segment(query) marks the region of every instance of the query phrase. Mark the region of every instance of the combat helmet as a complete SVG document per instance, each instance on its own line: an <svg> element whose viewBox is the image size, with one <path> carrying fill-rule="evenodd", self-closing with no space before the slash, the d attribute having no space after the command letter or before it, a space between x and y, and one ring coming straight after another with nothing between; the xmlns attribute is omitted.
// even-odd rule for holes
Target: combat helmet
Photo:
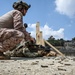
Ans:
<svg viewBox="0 0 75 75"><path fill-rule="evenodd" d="M32 5L28 5L26 2L20 1L16 2L13 3L13 8L19 10L25 9L28 10L31 6Z"/></svg>

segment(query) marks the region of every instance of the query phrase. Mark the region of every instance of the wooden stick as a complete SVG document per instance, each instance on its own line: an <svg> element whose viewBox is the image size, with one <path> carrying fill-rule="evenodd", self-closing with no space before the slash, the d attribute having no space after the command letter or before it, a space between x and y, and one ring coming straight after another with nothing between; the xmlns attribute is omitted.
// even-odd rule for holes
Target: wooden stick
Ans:
<svg viewBox="0 0 75 75"><path fill-rule="evenodd" d="M61 55L64 56L65 56L65 55L61 53L61 52L48 42L45 40L44 41L57 52Z"/></svg>

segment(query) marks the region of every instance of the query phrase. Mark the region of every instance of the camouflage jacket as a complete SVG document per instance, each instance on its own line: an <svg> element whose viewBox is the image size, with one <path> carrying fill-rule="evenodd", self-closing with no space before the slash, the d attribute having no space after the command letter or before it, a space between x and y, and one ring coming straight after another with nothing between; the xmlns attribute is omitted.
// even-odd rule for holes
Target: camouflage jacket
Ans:
<svg viewBox="0 0 75 75"><path fill-rule="evenodd" d="M23 24L23 16L21 12L17 10L13 10L0 17L0 28L4 28L15 29L20 31L24 33L25 37L25 40L29 40L31 38L30 35L26 30Z"/></svg>

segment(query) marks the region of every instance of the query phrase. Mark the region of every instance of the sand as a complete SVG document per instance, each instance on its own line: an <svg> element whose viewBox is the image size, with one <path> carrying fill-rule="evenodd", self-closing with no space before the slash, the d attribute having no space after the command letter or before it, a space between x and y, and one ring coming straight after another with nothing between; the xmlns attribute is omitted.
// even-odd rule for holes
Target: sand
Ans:
<svg viewBox="0 0 75 75"><path fill-rule="evenodd" d="M11 57L11 60L0 60L0 75L75 75L75 58L73 55L72 57L68 56L64 58L61 56L57 56L59 57L46 57L32 58L27 58L23 57L25 58L21 57Z"/></svg>

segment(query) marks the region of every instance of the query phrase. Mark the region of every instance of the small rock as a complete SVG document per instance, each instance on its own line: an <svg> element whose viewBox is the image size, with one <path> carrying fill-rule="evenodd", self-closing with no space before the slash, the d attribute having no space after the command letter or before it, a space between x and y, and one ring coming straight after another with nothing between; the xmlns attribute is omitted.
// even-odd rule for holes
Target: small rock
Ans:
<svg viewBox="0 0 75 75"><path fill-rule="evenodd" d="M32 69L28 69L26 70L30 70Z"/></svg>
<svg viewBox="0 0 75 75"><path fill-rule="evenodd" d="M37 65L39 63L35 62L32 62L31 65Z"/></svg>
<svg viewBox="0 0 75 75"><path fill-rule="evenodd" d="M45 65L41 65L42 68L47 68L49 66Z"/></svg>
<svg viewBox="0 0 75 75"><path fill-rule="evenodd" d="M70 66L72 65L70 63L66 63L63 65Z"/></svg>
<svg viewBox="0 0 75 75"><path fill-rule="evenodd" d="M73 61L75 61L75 58L73 58Z"/></svg>
<svg viewBox="0 0 75 75"><path fill-rule="evenodd" d="M58 70L65 71L66 71L66 69L62 67L58 67Z"/></svg>

